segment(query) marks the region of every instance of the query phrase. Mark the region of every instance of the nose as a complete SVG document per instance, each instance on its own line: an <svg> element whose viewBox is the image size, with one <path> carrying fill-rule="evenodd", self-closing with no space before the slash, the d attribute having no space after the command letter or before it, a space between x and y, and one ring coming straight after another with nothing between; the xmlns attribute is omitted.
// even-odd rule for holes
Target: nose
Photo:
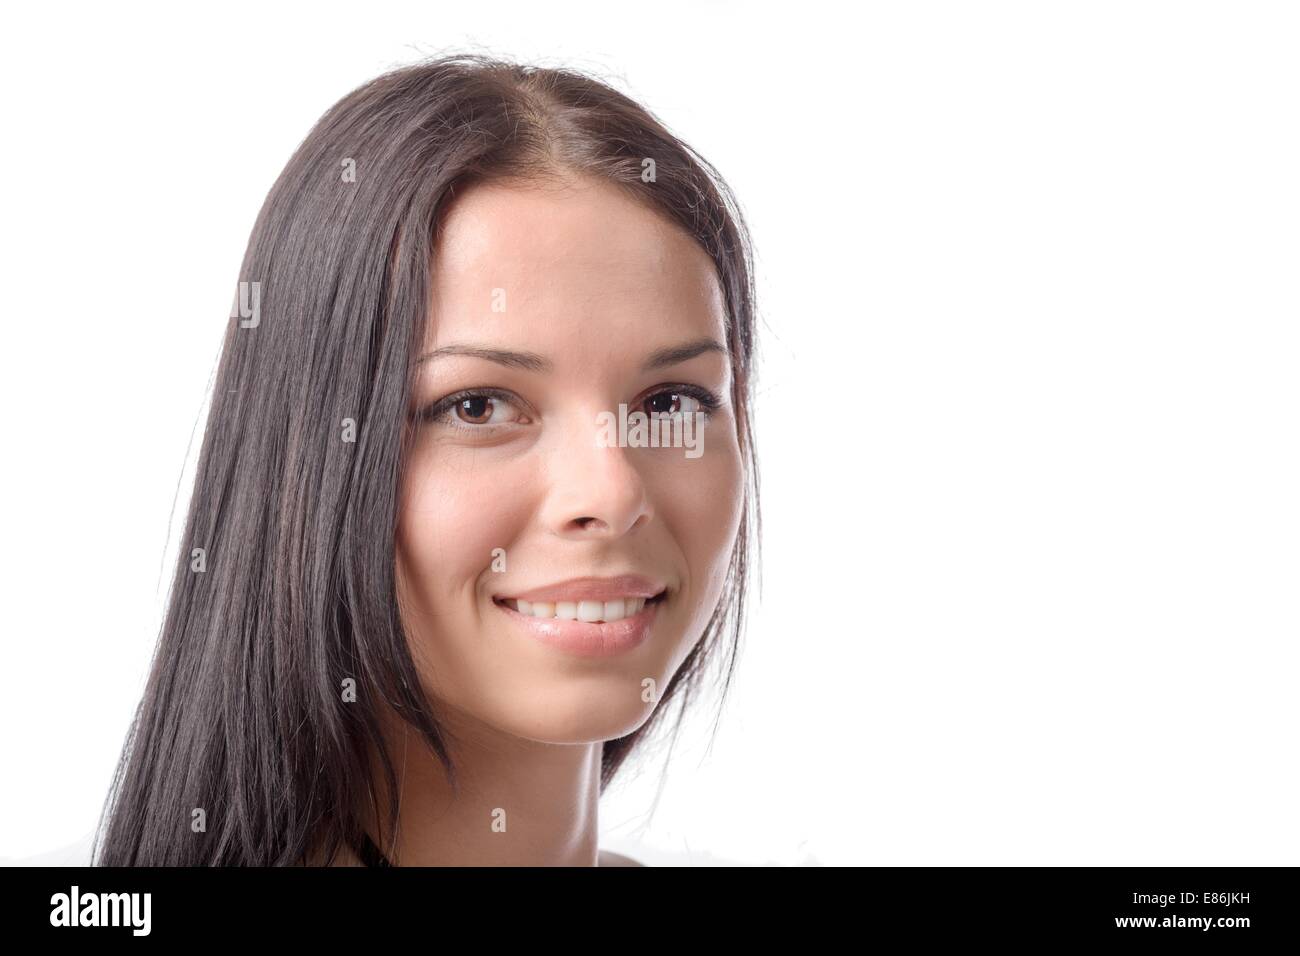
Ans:
<svg viewBox="0 0 1300 956"><path fill-rule="evenodd" d="M616 539L639 529L652 520L653 509L647 487L635 456L638 449L600 446L596 414L576 417L560 439L549 445L547 462L548 492L542 515L544 525L551 533L574 539Z"/></svg>

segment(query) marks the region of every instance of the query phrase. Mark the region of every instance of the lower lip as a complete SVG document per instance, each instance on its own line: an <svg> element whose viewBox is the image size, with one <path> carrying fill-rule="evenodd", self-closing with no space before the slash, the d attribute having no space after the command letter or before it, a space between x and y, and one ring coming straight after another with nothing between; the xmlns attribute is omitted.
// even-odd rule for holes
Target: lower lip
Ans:
<svg viewBox="0 0 1300 956"><path fill-rule="evenodd" d="M531 637L555 649L580 657L606 657L628 652L645 642L649 637L652 623L664 598L648 604L636 615L612 622L586 622L553 618L539 618L523 614L505 605L494 602L495 606L506 614Z"/></svg>

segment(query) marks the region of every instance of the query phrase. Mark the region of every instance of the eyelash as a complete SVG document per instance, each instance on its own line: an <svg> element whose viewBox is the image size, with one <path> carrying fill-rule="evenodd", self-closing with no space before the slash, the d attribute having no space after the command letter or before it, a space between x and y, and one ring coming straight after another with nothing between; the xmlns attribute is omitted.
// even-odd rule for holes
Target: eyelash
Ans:
<svg viewBox="0 0 1300 956"><path fill-rule="evenodd" d="M476 388L463 390L436 401L423 408L417 415L418 421L425 424L442 423L462 430L482 433L506 426L502 424L495 425L487 424L476 425L458 421L448 415L461 403L474 398L488 398L523 406L514 394L499 389L489 388ZM721 406L721 401L709 390L698 386L682 384L674 384L657 387L646 395L635 410L653 398L666 393L683 395L697 400L706 419Z"/></svg>
<svg viewBox="0 0 1300 956"><path fill-rule="evenodd" d="M450 418L449 414L462 402L476 398L489 398L517 405L521 404L515 395L503 390L490 388L478 388L460 391L430 404L420 411L418 418L421 423L444 423L460 429L482 432L502 427L498 425L473 425Z"/></svg>

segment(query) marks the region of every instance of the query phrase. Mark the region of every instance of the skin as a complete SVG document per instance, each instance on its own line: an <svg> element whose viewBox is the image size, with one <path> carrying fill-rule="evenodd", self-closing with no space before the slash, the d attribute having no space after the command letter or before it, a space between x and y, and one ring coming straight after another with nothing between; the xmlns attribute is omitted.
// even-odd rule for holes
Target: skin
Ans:
<svg viewBox="0 0 1300 956"><path fill-rule="evenodd" d="M725 308L712 260L682 229L606 182L570 177L557 184L478 184L457 197L444 222L433 269L430 329L422 354L461 345L535 353L554 364L548 371L513 368L480 356L444 354L421 363L413 413L465 389L500 388L513 397L449 411L441 420L416 420L417 438L403 478L397 540L399 597L414 660L437 716L454 734L453 753L464 774L465 791L453 801L439 764L409 728L388 716L386 725L402 784L395 854L401 865L638 865L597 848L600 743L632 732L648 719L657 703L643 699L647 677L662 691L700 637L718 601L741 517L742 461L730 399L732 370L726 351L709 351L649 372L642 366L655 351L707 340L725 344ZM580 576L610 576L641 573L669 587L645 644L613 657L580 659L529 637L492 599ZM721 401L705 426L702 456L689 459L681 448L597 447L598 413L650 409L645 401L667 390L656 410L684 385L702 387ZM505 551L506 570L492 570L493 551ZM505 311L493 311L494 292L505 289ZM494 811L505 811L506 832L493 829ZM697 410L689 397L673 408Z"/></svg>

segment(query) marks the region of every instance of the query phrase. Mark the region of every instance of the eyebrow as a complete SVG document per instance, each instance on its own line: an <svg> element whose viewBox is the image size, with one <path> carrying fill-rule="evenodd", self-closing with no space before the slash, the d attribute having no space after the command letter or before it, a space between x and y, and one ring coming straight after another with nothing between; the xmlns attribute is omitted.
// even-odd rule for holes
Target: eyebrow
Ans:
<svg viewBox="0 0 1300 956"><path fill-rule="evenodd" d="M450 345L436 349L421 356L417 364L433 360L446 355L461 355L489 360L505 366L533 371L550 371L553 367L552 363L544 357L535 353L468 345Z"/></svg>
<svg viewBox="0 0 1300 956"><path fill-rule="evenodd" d="M459 355L484 359L509 367L541 372L551 371L554 365L550 360L536 353L460 344L453 344L436 349L421 356L418 365L447 355ZM703 338L680 345L662 348L652 353L643 364L643 371L651 371L684 362L699 355L712 352L727 354L727 350L714 339Z"/></svg>
<svg viewBox="0 0 1300 956"><path fill-rule="evenodd" d="M715 340L710 338L702 338L682 345L664 348L652 353L643 366L643 371L649 371L681 363L702 354L716 352L727 355L727 350Z"/></svg>

